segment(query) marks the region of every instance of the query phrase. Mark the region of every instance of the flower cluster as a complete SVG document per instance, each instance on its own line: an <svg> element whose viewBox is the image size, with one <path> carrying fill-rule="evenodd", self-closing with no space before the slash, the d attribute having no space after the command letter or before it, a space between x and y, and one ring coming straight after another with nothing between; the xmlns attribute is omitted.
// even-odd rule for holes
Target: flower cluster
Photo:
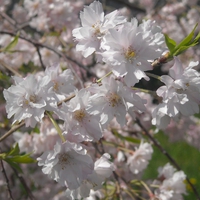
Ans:
<svg viewBox="0 0 200 200"><path fill-rule="evenodd" d="M173 66L169 71L169 75L165 75L161 76L161 81L167 86L161 86L157 91L157 95L163 98L163 102L156 107L152 113L153 118L152 123L156 125L160 128L165 128L169 123L171 118L176 119L181 115L186 116L190 116L196 113L199 113L200 93L200 73L192 68L198 65L198 62L190 62L189 66L184 69L179 59L175 57L175 62Z"/></svg>
<svg viewBox="0 0 200 200"><path fill-rule="evenodd" d="M170 200L183 199L182 196L182 194L186 194L186 186L184 183L186 176L183 171L176 171L175 168L168 163L163 167L158 169L159 174L158 179L153 183L159 185L159 187L155 192L156 199L157 198L161 200Z"/></svg>
<svg viewBox="0 0 200 200"><path fill-rule="evenodd" d="M83 56L87 57L93 53L96 52L98 59L103 61L111 66L112 71L116 76L120 77L124 77L124 81L128 86L132 86L136 83L143 78L149 79L143 71L151 70L152 68L150 61L160 56L162 52L161 49L164 50L161 46L164 42L164 38L160 28L156 25L154 21L143 21L143 23L138 26L138 22L136 18L132 18L131 22L127 22L123 17L119 16L115 17L117 15L116 11L115 11L104 17L104 13L102 7L100 3L95 1L89 6L85 8L81 16L82 27L73 30L73 35L78 42L76 49L78 51L82 51Z"/></svg>
<svg viewBox="0 0 200 200"><path fill-rule="evenodd" d="M122 191L118 192L126 199L125 189L129 185L120 177L127 177L128 183L133 176L139 175L148 165L152 157L153 149L149 141L139 132L146 132L145 128L155 125L159 129L165 129L172 119L176 121L182 116L187 117L199 113L200 95L200 74L195 68L199 62L190 62L188 67L184 68L179 58L174 57L175 64L169 69L169 75L164 75L158 78L164 85L157 89L156 93L160 100L158 105L153 105L152 91L148 91L148 95L141 94L144 90L135 86L143 79L150 81L147 71L153 70L153 62L166 54L165 38L161 28L154 20L138 20L133 17L130 21L117 10L106 14L101 3L96 1L84 7L80 14L81 27L77 27L78 21L77 13L83 5L83 1L45 0L23 0L23 8L16 4L12 16L21 15L16 23L23 23L27 20L31 28L35 28L38 32L33 36L33 40L29 39L30 35L22 33L18 39L18 44L14 46L11 42L13 38L4 34L0 40L0 47L4 47L0 53L0 61L5 58L5 65L10 64L16 65L31 64L43 67L43 72L28 75L24 77L13 76L14 83L8 89L4 89L3 94L6 101L6 111L9 119L13 116L13 124L20 122L25 122L26 127L36 128L30 133L14 132L14 138L20 148L20 153L30 151L36 154L38 163L44 174L64 188L63 197L69 199L95 199L94 195L104 196L100 191L101 187L116 169L114 176L117 181L117 185ZM168 164L159 170L159 177L154 183L158 185L153 197L163 200L181 199L186 190L183 182L187 176L181 171L175 172L174 168ZM94 65L98 62L97 69L101 68L104 76L97 80L89 81L88 77L92 74L89 68ZM76 47L71 44L73 36L76 43ZM134 122L141 118L141 125ZM112 181L109 188L115 188ZM43 32L48 33L39 39ZM2 25L3 29L7 30L6 25ZM13 45L12 50L5 50ZM40 134L35 133L38 127ZM114 194L111 198L117 198ZM93 59L95 64L91 64ZM2 8L4 10L5 2ZM77 53L81 52L82 56ZM122 175L118 175L119 171Z"/></svg>

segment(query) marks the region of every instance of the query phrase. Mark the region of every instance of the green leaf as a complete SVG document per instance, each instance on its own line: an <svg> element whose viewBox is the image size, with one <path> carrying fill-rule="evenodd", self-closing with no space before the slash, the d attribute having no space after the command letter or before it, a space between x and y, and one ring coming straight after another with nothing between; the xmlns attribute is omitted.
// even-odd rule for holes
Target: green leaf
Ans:
<svg viewBox="0 0 200 200"><path fill-rule="evenodd" d="M11 157L7 157L6 159L8 159L13 162L20 163L34 163L37 161L35 160L29 156L31 154L26 154L24 155L19 155Z"/></svg>
<svg viewBox="0 0 200 200"><path fill-rule="evenodd" d="M18 163L13 162L8 159L5 159L5 160L11 167L15 168L18 172L23 173L21 168L20 167Z"/></svg>
<svg viewBox="0 0 200 200"><path fill-rule="evenodd" d="M3 74L0 70L0 80L5 81L9 81L10 77L5 74Z"/></svg>
<svg viewBox="0 0 200 200"><path fill-rule="evenodd" d="M176 56L180 54L189 48L198 44L199 42L200 37L200 33L198 33L198 34L193 40L195 30L196 30L197 25L198 27L198 23L197 23L189 35L182 40L172 51L172 53L170 50L170 53L174 56Z"/></svg>
<svg viewBox="0 0 200 200"><path fill-rule="evenodd" d="M0 159L5 159L7 154L5 153L1 153L0 155Z"/></svg>
<svg viewBox="0 0 200 200"><path fill-rule="evenodd" d="M124 136L118 133L117 130L113 129L112 128L112 133L117 137L124 141L124 140L132 143L140 144L141 141L139 139L132 137Z"/></svg>
<svg viewBox="0 0 200 200"><path fill-rule="evenodd" d="M198 25L198 23L197 23L189 35L180 42L176 47L176 49L178 49L183 46L188 46L191 42L194 35L195 30Z"/></svg>
<svg viewBox="0 0 200 200"><path fill-rule="evenodd" d="M19 155L20 151L18 144L19 143L17 143L14 148L12 148L8 153L7 151L7 156L11 156L12 154L12 156Z"/></svg>
<svg viewBox="0 0 200 200"><path fill-rule="evenodd" d="M193 43L197 43L197 45L200 41L200 31L193 41Z"/></svg>
<svg viewBox="0 0 200 200"><path fill-rule="evenodd" d="M40 133L40 129L36 126L32 131L35 133L39 133L38 134Z"/></svg>
<svg viewBox="0 0 200 200"><path fill-rule="evenodd" d="M196 117L196 118L200 119L200 113L196 113L195 115L194 113L194 117Z"/></svg>
<svg viewBox="0 0 200 200"><path fill-rule="evenodd" d="M176 45L176 42L172 39L166 34L164 34L165 37L165 41L168 48L170 52L171 53L174 49Z"/></svg>
<svg viewBox="0 0 200 200"><path fill-rule="evenodd" d="M124 136L123 136L123 139L129 142L139 144L141 143L141 140L137 138L131 137L126 136L128 137Z"/></svg>
<svg viewBox="0 0 200 200"><path fill-rule="evenodd" d="M192 44L188 46L182 46L175 52L172 54L175 56L179 55L185 51L189 48L196 45L197 44Z"/></svg>
<svg viewBox="0 0 200 200"><path fill-rule="evenodd" d="M17 45L19 36L19 32L15 37L7 46L7 48L6 46L3 50L3 52L9 52Z"/></svg>

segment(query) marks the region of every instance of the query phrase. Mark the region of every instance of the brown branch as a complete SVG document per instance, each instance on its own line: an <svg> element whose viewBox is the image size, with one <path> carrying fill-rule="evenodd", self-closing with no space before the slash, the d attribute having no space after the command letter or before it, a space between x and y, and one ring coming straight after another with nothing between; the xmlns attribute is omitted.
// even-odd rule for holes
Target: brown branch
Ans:
<svg viewBox="0 0 200 200"><path fill-rule="evenodd" d="M45 65L44 65L40 51L39 47L38 46L34 46L36 47L36 50L38 54L41 65L44 71L46 69Z"/></svg>
<svg viewBox="0 0 200 200"><path fill-rule="evenodd" d="M129 9L134 10L141 13L145 13L146 11L146 10L138 6L137 6L134 4L124 0L115 0L114 2L116 3L117 2L123 5L124 6L128 7Z"/></svg>
<svg viewBox="0 0 200 200"><path fill-rule="evenodd" d="M13 127L0 138L0 142L1 142L9 136L20 128L24 126L25 124L24 120L23 122L19 123L21 124L16 125ZM64 102L66 102L70 100L75 97L74 93L73 95L65 99L57 104L57 106L63 105L61 104Z"/></svg>
<svg viewBox="0 0 200 200"><path fill-rule="evenodd" d="M12 194L9 183L9 180L6 173L3 162L0 158L0 161L2 169L1 171L5 178L6 182L7 189L8 191L8 195L10 200L14 200Z"/></svg>
<svg viewBox="0 0 200 200"><path fill-rule="evenodd" d="M81 64L75 60L65 54L64 54L49 46L28 38L21 35L19 35L19 38L26 41L30 43L37 48L38 47L42 47L47 49L53 52L58 55L58 56L68 60L69 61L74 63L85 70L86 70L87 74L90 76L96 77L97 79L96 74L92 73L87 67ZM11 32L7 31L0 31L0 34L6 34L12 36L16 36L16 33Z"/></svg>
<svg viewBox="0 0 200 200"><path fill-rule="evenodd" d="M0 142L1 142L9 136L14 132L17 131L17 130L25 125L25 122L24 121L19 124L13 127L0 138Z"/></svg>
<svg viewBox="0 0 200 200"><path fill-rule="evenodd" d="M164 64L172 60L173 58L170 57L170 52L168 52L166 53L159 58L155 59L151 64L153 68L158 67L160 67Z"/></svg>
<svg viewBox="0 0 200 200"><path fill-rule="evenodd" d="M28 197L29 195L30 200L35 200L35 198L32 193L30 189L27 185L25 180L24 180L23 176L19 174L15 168L12 168L15 174L20 181L24 188L27 193Z"/></svg>
<svg viewBox="0 0 200 200"><path fill-rule="evenodd" d="M162 153L166 156L171 163L175 166L177 170L182 171L181 167L177 164L177 163L170 155L159 143L147 130L142 124L138 118L136 118L136 122L139 126L144 132L148 137L161 152ZM200 197L196 189L191 182L187 176L186 175L186 180L191 187L198 200L200 200Z"/></svg>
<svg viewBox="0 0 200 200"><path fill-rule="evenodd" d="M1 65L5 68L11 72L15 75L21 77L22 77L20 73L19 73L13 68L7 65L4 61L0 59L0 65Z"/></svg>

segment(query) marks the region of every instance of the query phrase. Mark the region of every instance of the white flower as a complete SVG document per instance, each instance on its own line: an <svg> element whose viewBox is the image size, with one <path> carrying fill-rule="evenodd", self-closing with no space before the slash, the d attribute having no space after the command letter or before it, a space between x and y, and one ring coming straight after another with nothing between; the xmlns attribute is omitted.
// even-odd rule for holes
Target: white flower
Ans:
<svg viewBox="0 0 200 200"><path fill-rule="evenodd" d="M90 97L90 92L86 91L85 89L81 89L81 90L75 92L76 96L72 99L70 101L68 104L64 104L62 105L60 117L64 120L65 120L65 129L67 133L75 135L79 135L83 138L81 139L87 141L99 140L102 136L102 131L101 126L99 122L101 118L97 115L93 114L89 111Z"/></svg>
<svg viewBox="0 0 200 200"><path fill-rule="evenodd" d="M16 85L12 85L11 87L6 90L3 91L4 97L5 98L7 102L6 106L6 110L8 114L8 118L11 118L14 114L14 119L13 124L17 121L22 122L20 121L25 120L26 126L28 126L35 127L35 126L37 122L41 122L43 117L44 117L44 111L50 109L53 105L53 103L55 107L56 102L54 98L49 99L45 89L46 84L47 86L48 80L42 78L38 81L33 75L30 75L25 78L13 77L14 80Z"/></svg>
<svg viewBox="0 0 200 200"><path fill-rule="evenodd" d="M106 153L102 156L102 157L95 162L95 165L94 170L92 174L88 176L88 178L82 181L81 185L78 189L69 191L71 190L67 189L66 191L67 197L71 199L79 199L89 197L91 189L92 190L97 190L101 188L102 184L105 180L107 178L111 175L114 169L114 165L109 161L110 157L110 155Z"/></svg>
<svg viewBox="0 0 200 200"><path fill-rule="evenodd" d="M172 119L168 116L167 111L168 110L167 105L166 103L162 103L158 105L153 109L152 114L152 124L157 126L160 129L165 129L170 122L171 120Z"/></svg>
<svg viewBox="0 0 200 200"><path fill-rule="evenodd" d="M82 23L82 27L74 29L72 32L73 35L79 43L77 44L76 49L78 51L82 51L83 57L87 57L97 50L99 50L100 42L102 38L107 32L110 28L114 28L117 25L122 23L126 21L125 17L119 16L118 17L118 12L117 10L110 13L106 15L104 15L102 4L98 1L94 1L94 2L84 8L83 12L80 13L81 23Z"/></svg>
<svg viewBox="0 0 200 200"><path fill-rule="evenodd" d="M161 76L161 81L165 83L166 86L161 86L157 91L158 96L163 97L163 103L159 105L153 112L153 119L152 123L156 125L160 128L165 128L168 124L170 122L169 118L178 118L180 114L186 116L190 116L194 114L199 112L200 96L200 73L193 69L191 69L199 63L197 62L190 62L189 66L184 69L179 59L175 57L175 62L172 68L170 68L169 73L170 76L167 75ZM164 116L165 120L166 118L168 123L163 124L161 120Z"/></svg>
<svg viewBox="0 0 200 200"><path fill-rule="evenodd" d="M96 94L91 97L92 101L90 110L101 115L101 124L105 126L106 125L115 117L116 117L117 122L122 126L124 126L126 122L126 114L130 106L131 108L135 106L137 110L144 111L145 109L143 100L137 95L132 91L121 83L120 81L117 81L112 77L109 78L105 78L101 81L102 85L101 86L95 85L91 87L90 91L92 91Z"/></svg>
<svg viewBox="0 0 200 200"><path fill-rule="evenodd" d="M151 63L148 61L153 60L161 55L160 49L159 49L155 39L154 41L151 35L155 35L156 33L150 31L144 32L145 28L138 27L138 22L134 17L131 22L127 22L122 25L119 29L110 29L108 34L104 36L101 44L101 48L105 51L101 54L103 57L103 61L112 66L112 70L115 75L121 77L125 76L124 80L128 86L132 86L136 83L141 79L144 78L149 81L149 79L144 72L152 69Z"/></svg>
<svg viewBox="0 0 200 200"><path fill-rule="evenodd" d="M62 99L67 97L70 93L74 92L76 88L75 87L73 84L74 84L74 77L70 69L68 69L64 70L61 74L60 70L60 66L59 65L55 66L54 66L46 68L45 73L48 78L49 76L50 82L48 86L50 88L48 89L55 93L59 100L63 100Z"/></svg>
<svg viewBox="0 0 200 200"><path fill-rule="evenodd" d="M158 169L159 173L158 181L155 181L155 183L157 182L160 184L159 189L158 188L155 192L156 197L160 199L161 200L179 200L183 199L182 196L182 194L186 194L186 186L184 183L186 176L183 171L177 171L177 173L174 167L173 167L168 163L162 168L160 168Z"/></svg>
<svg viewBox="0 0 200 200"><path fill-rule="evenodd" d="M132 156L129 156L127 161L127 165L129 165L129 168L132 173L137 174L146 168L152 155L153 151L153 149L149 143L144 143L142 141L138 149L136 149Z"/></svg>
<svg viewBox="0 0 200 200"><path fill-rule="evenodd" d="M158 177L162 179L167 179L171 178L176 170L173 166L168 163L163 167L159 167L158 170L159 174Z"/></svg>
<svg viewBox="0 0 200 200"><path fill-rule="evenodd" d="M55 146L54 145L54 150L44 152L41 157L37 158L39 166L43 166L42 170L44 174L50 175L48 176L63 186L65 186L71 190L77 189L80 185L82 181L88 177L88 175L92 173L94 168L94 164L91 157L87 154L86 150L82 148L83 147L79 145L74 143L66 142L62 144L61 144L57 142Z"/></svg>

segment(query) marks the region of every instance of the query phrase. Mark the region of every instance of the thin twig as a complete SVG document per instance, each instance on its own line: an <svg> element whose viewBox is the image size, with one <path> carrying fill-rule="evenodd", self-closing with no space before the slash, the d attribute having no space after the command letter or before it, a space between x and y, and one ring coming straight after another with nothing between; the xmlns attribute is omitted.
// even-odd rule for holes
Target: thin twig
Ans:
<svg viewBox="0 0 200 200"><path fill-rule="evenodd" d="M19 35L19 38L28 42L32 44L32 45L36 47L36 46L45 48L53 52L58 55L58 56L68 60L69 61L73 62L74 63L85 70L86 70L87 74L90 76L96 77L96 74L92 73L87 67L81 64L75 60L65 54L64 54L49 46L28 38L21 35ZM8 34L6 35L16 36L16 33L11 32L7 31L0 31L0 34Z"/></svg>
<svg viewBox="0 0 200 200"><path fill-rule="evenodd" d="M124 0L116 0L114 1L122 4L124 5L122 6L125 6L131 9L141 13L145 13L146 11L146 10L142 8L135 5L134 4Z"/></svg>
<svg viewBox="0 0 200 200"><path fill-rule="evenodd" d="M25 180L24 180L23 176L19 174L15 168L12 168L15 174L20 181L24 188L27 193L28 197L29 195L30 200L35 200L35 198L32 193L30 189L27 185Z"/></svg>
<svg viewBox="0 0 200 200"><path fill-rule="evenodd" d="M20 73L19 73L13 68L7 65L4 61L0 59L0 65L1 65L5 68L11 72L15 75L21 77L22 77Z"/></svg>
<svg viewBox="0 0 200 200"><path fill-rule="evenodd" d="M138 118L136 118L136 122L139 126L145 133L148 137L154 144L168 159L176 168L177 170L182 171L181 167L177 164L177 163L170 155L159 143L156 139L152 136L151 135L147 130L142 124ZM196 189L191 182L187 176L186 179L188 183L191 187L198 200L200 200L200 197Z"/></svg>
<svg viewBox="0 0 200 200"><path fill-rule="evenodd" d="M0 138L0 142L1 142L9 136L20 128L24 126L25 124L24 120L23 122L22 122L19 124L13 127ZM57 106L63 105L62 104L63 102L67 102L68 101L75 97L74 93L73 95L65 99L57 104Z"/></svg>
<svg viewBox="0 0 200 200"><path fill-rule="evenodd" d="M46 69L45 65L44 65L40 51L39 47L36 45L35 48L36 46L36 50L38 54L41 65L44 71Z"/></svg>
<svg viewBox="0 0 200 200"><path fill-rule="evenodd" d="M9 180L6 173L3 162L0 158L0 161L2 169L1 171L5 178L6 182L7 189L8 191L8 195L10 200L14 200L12 194L9 183Z"/></svg>
<svg viewBox="0 0 200 200"><path fill-rule="evenodd" d="M14 132L17 131L17 130L25 125L25 122L24 121L19 124L13 127L0 138L0 142L1 142Z"/></svg>

